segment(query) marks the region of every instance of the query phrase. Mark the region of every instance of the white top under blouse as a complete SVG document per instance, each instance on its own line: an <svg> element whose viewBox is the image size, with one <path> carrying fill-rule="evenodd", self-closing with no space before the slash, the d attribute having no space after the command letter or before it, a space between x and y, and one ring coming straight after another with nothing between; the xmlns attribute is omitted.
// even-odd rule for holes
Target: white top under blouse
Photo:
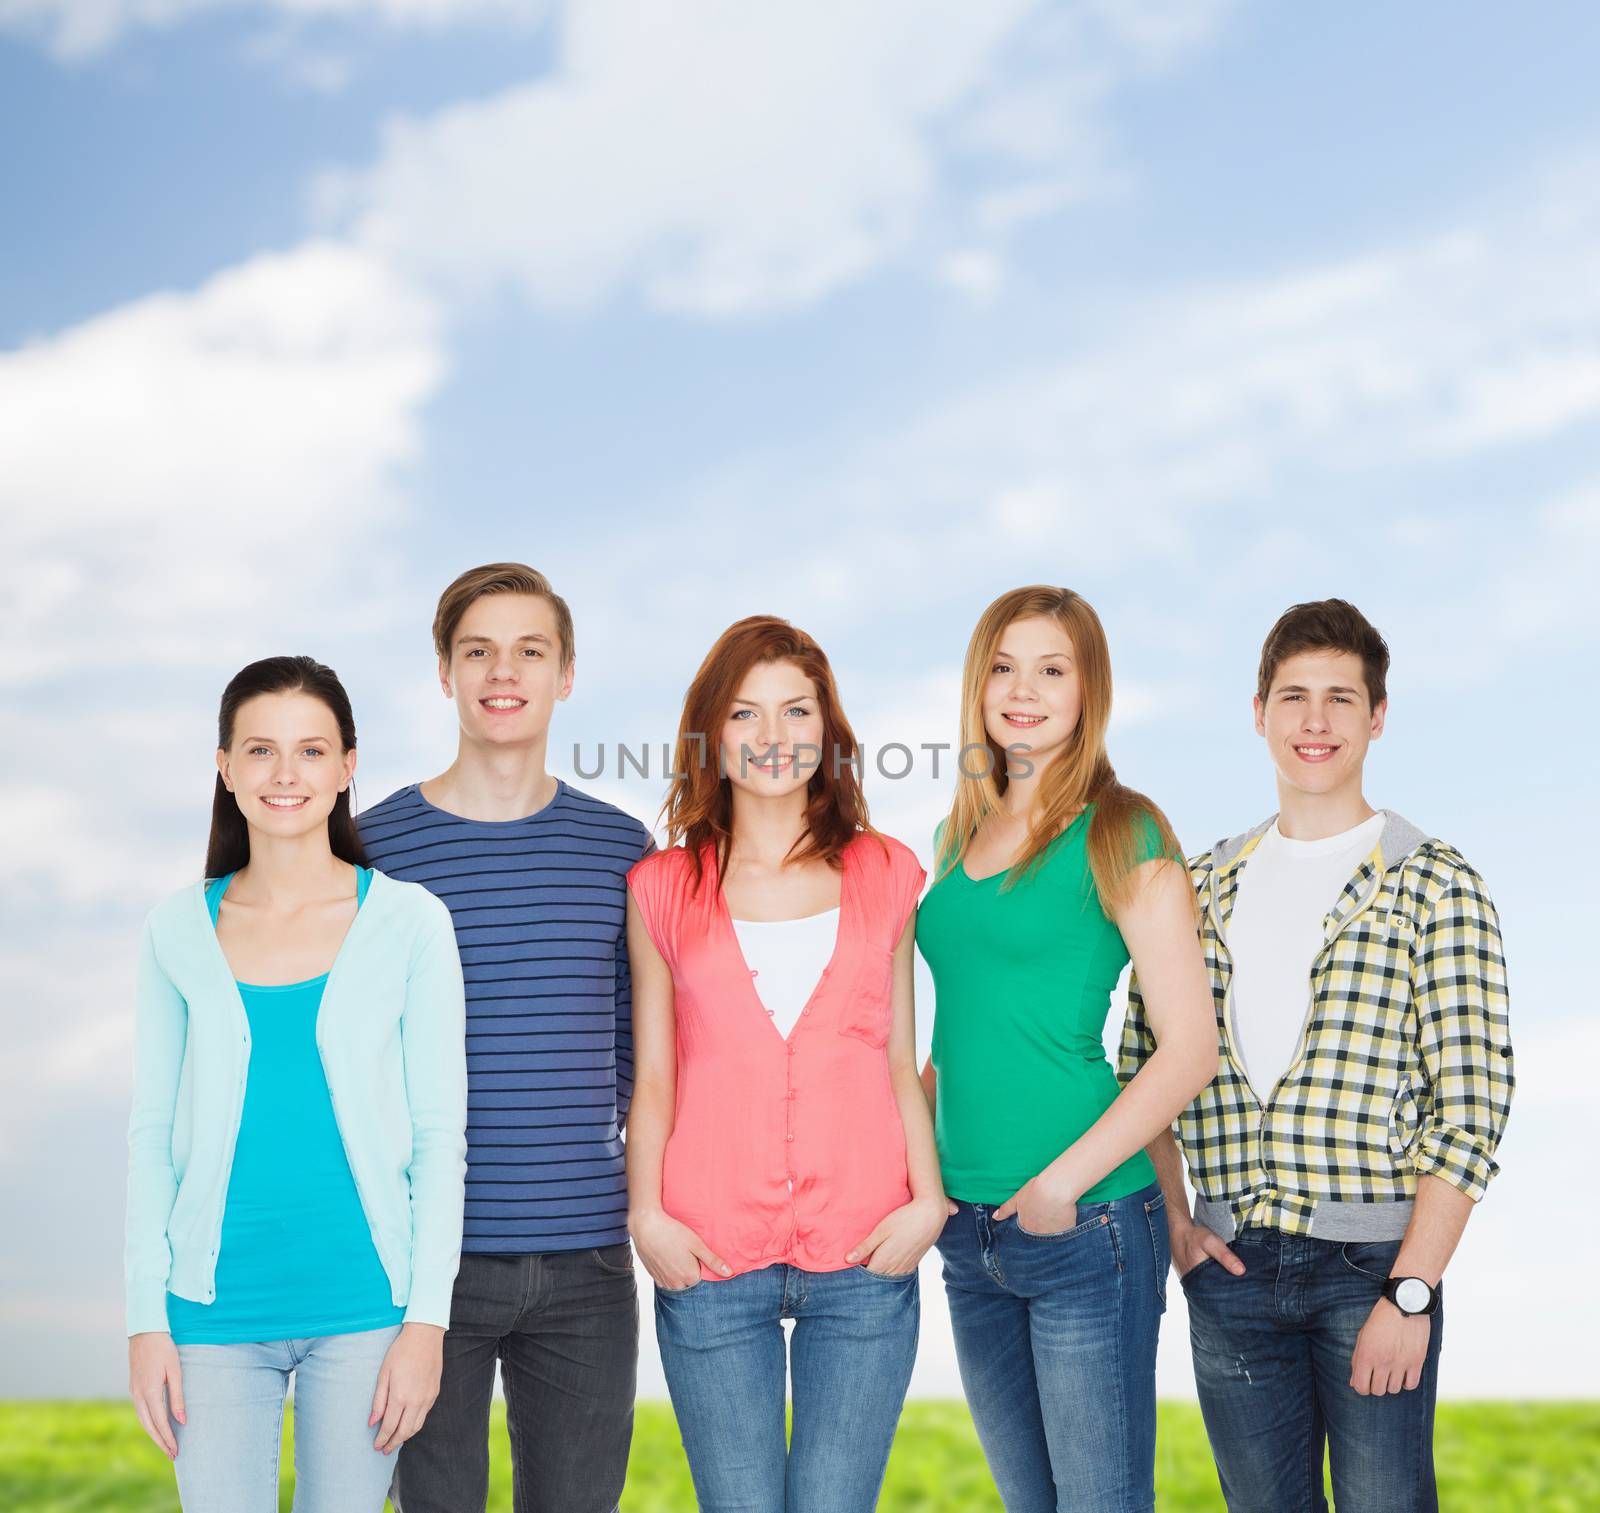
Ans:
<svg viewBox="0 0 1600 1513"><path fill-rule="evenodd" d="M840 914L838 906L824 913L783 921L732 921L752 984L779 1034L787 1039L834 952Z"/></svg>

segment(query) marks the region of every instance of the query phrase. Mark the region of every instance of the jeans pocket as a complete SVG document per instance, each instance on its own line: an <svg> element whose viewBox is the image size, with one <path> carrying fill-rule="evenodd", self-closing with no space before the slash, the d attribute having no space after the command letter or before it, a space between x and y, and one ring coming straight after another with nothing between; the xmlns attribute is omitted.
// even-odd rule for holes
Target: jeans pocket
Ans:
<svg viewBox="0 0 1600 1513"><path fill-rule="evenodd" d="M604 1272L614 1275L633 1275L633 1255L630 1242L624 1241L612 1245L592 1248L591 1253L599 1269Z"/></svg>
<svg viewBox="0 0 1600 1513"><path fill-rule="evenodd" d="M1059 1242L1068 1240L1104 1226L1110 1222L1109 1203L1079 1205L1079 1219L1073 1227L1063 1231L1042 1233L1029 1230L1022 1223L1019 1212L1015 1217L1016 1229L1019 1234L1033 1240L1045 1242ZM1087 1206L1099 1210L1087 1218L1082 1218L1082 1212Z"/></svg>
<svg viewBox="0 0 1600 1513"><path fill-rule="evenodd" d="M1181 1285L1186 1285L1207 1267L1220 1265L1215 1258L1208 1255L1202 1258L1200 1262L1179 1274L1178 1279Z"/></svg>
<svg viewBox="0 0 1600 1513"><path fill-rule="evenodd" d="M702 1276L698 1276L685 1287L662 1287L660 1282L656 1283L656 1292L663 1297L686 1297L707 1279Z"/></svg>
<svg viewBox="0 0 1600 1513"><path fill-rule="evenodd" d="M1352 1241L1340 1245L1340 1256L1345 1266L1360 1277L1380 1283L1388 1279L1402 1242L1396 1239L1381 1241Z"/></svg>
<svg viewBox="0 0 1600 1513"><path fill-rule="evenodd" d="M880 1282L890 1284L904 1284L919 1275L917 1269L902 1273L885 1273L872 1270L865 1262L858 1262L854 1264L854 1269Z"/></svg>
<svg viewBox="0 0 1600 1513"><path fill-rule="evenodd" d="M1167 1280L1171 1264L1170 1242L1164 1195L1159 1193L1143 1205L1147 1221L1152 1249L1156 1295L1161 1309L1165 1311Z"/></svg>

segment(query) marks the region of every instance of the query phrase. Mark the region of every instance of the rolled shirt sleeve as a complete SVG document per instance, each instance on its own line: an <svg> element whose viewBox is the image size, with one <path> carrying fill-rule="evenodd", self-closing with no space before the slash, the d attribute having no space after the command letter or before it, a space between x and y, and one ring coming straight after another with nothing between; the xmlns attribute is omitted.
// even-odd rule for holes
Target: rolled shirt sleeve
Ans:
<svg viewBox="0 0 1600 1513"><path fill-rule="evenodd" d="M1470 867L1458 866L1419 929L1413 968L1413 999L1418 1025L1418 1050L1432 1092L1411 1156L1416 1173L1440 1177L1477 1201L1499 1168L1493 1156L1506 1125L1515 1084L1504 957L1497 913L1482 881Z"/></svg>

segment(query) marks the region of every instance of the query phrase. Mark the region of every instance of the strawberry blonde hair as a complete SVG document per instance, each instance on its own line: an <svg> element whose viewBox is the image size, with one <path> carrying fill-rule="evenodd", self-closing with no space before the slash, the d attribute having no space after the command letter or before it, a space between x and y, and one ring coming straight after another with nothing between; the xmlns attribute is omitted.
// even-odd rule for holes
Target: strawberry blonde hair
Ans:
<svg viewBox="0 0 1600 1513"><path fill-rule="evenodd" d="M1133 871L1148 856L1147 836L1152 825L1161 854L1181 860L1182 852L1169 822L1151 799L1119 783L1105 750L1105 736L1112 708L1112 679L1109 649L1101 620L1084 597L1067 588L1038 585L1015 589L1000 596L985 610L970 639L963 668L961 715L962 763L935 864L938 878L958 865L984 817L1000 808L1008 784L1006 751L987 735L983 713L984 690L1005 631L1017 619L1040 616L1054 620L1070 639L1083 699L1079 723L1065 746L1049 761L1035 796L1033 817L1024 846L1002 882L1002 890L1012 887L1040 865L1045 849L1088 803L1095 805L1088 829L1088 862L1103 911L1111 918L1131 900ZM973 774L964 753L980 749L990 753L986 772Z"/></svg>
<svg viewBox="0 0 1600 1513"><path fill-rule="evenodd" d="M813 682L823 725L822 754L807 784L806 827L786 861L819 858L838 868L842 851L859 833L873 833L860 780L856 739L842 711L830 664L815 639L779 617L759 615L740 620L723 632L704 659L688 689L679 726L669 792L662 809L669 846L683 843L688 853L697 890L703 881L702 848L714 844L718 877L724 872L732 842L732 787L720 768L721 732L747 673L759 664L790 662Z"/></svg>

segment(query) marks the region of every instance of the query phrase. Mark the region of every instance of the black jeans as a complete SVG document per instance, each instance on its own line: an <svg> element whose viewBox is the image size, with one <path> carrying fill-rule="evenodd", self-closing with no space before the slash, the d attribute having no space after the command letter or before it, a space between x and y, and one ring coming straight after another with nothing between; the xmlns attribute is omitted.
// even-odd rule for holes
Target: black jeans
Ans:
<svg viewBox="0 0 1600 1513"><path fill-rule="evenodd" d="M522 1256L464 1253L453 1294L440 1394L422 1429L399 1452L393 1495L399 1513L483 1513L488 1493L488 1429L496 1361L500 1368L507 1409L515 1513L613 1513L623 1488L632 1434L637 1363L638 1313L631 1249L627 1242L606 1247Z"/></svg>

